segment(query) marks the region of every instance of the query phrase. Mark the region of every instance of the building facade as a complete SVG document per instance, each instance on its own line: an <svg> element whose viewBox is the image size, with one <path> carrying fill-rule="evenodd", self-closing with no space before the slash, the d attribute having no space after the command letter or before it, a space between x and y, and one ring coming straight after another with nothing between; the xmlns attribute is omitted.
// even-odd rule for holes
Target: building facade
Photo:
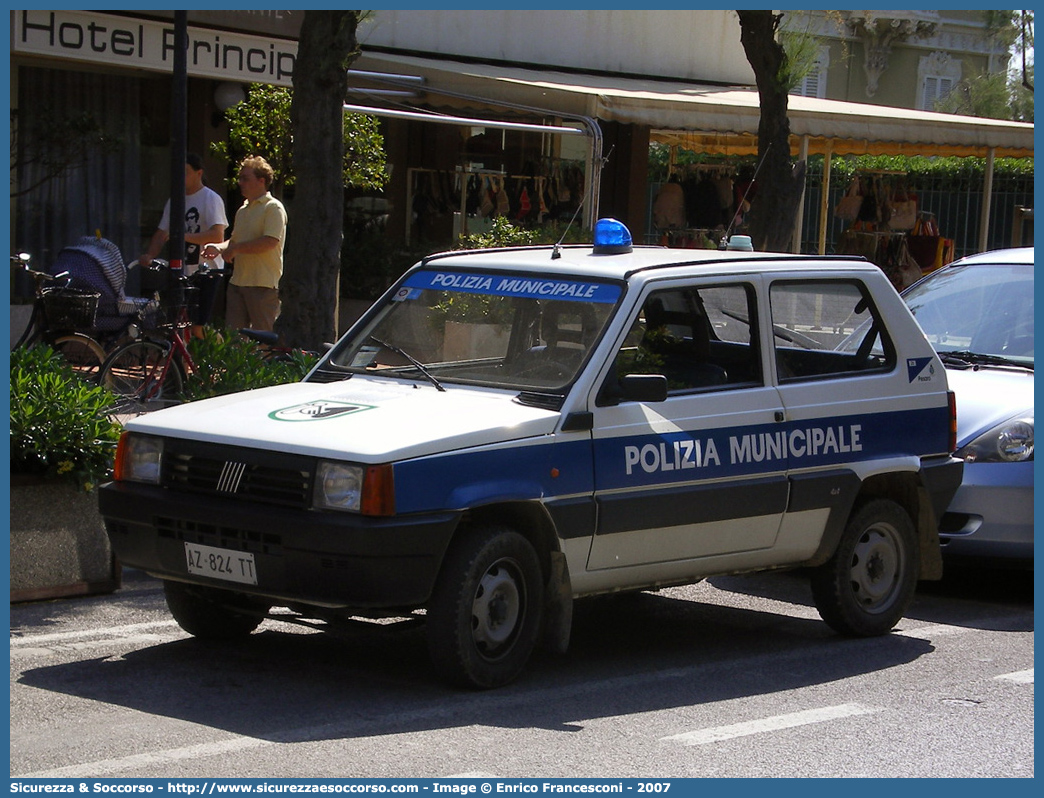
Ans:
<svg viewBox="0 0 1044 798"><path fill-rule="evenodd" d="M740 45L738 19L732 11L413 11L372 11L357 31L362 55L352 64L347 108L380 115L392 174L379 204L389 237L412 246L445 246L457 234L481 229L498 213L530 225L612 215L626 222L640 241L649 219L648 156L651 141L680 142L703 151L738 154L755 152L759 108L751 70ZM173 50L173 12L11 11L12 247L32 251L44 264L80 236L98 233L116 242L128 261L136 257L155 228L169 191L170 81ZM961 31L958 12L918 12L943 17L949 28L905 50L895 43L872 98L858 80L859 38L854 31L829 42L825 95L793 98L791 103L792 155L880 151L931 154L1032 155L1032 125L953 117L918 110L917 87L899 89L895 75L910 75L913 62L927 56L941 79L940 52L961 62L962 75L995 56L941 48ZM291 85L302 11L188 11L188 149L206 155L208 183L227 195L230 212L240 203L235 191L224 189L230 165L209 158L209 144L227 135L222 110L242 97L249 82ZM838 72L846 46L852 68ZM972 43L974 24L969 18L964 42Z"/></svg>

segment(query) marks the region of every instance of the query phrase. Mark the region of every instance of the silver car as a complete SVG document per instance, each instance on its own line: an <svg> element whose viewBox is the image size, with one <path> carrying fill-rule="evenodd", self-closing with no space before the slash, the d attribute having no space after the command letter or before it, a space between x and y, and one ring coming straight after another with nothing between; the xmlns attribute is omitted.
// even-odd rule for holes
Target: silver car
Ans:
<svg viewBox="0 0 1044 798"><path fill-rule="evenodd" d="M1033 568L1034 344L1034 260L1032 247L994 251L966 257L921 279L902 294L947 368L949 384L957 398L957 456L965 460L963 482L940 523L944 557L949 563L970 559L983 564L1001 564Z"/></svg>

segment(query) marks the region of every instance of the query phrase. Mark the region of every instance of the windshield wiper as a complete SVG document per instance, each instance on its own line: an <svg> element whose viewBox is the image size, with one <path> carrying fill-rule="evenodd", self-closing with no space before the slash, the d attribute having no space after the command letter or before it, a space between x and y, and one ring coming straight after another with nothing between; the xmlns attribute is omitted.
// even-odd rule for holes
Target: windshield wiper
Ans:
<svg viewBox="0 0 1044 798"><path fill-rule="evenodd" d="M437 390L444 392L446 390L433 374L419 361L403 349L380 339L375 336L369 335L368 339L389 350L405 358L427 379L435 386Z"/></svg>
<svg viewBox="0 0 1044 798"><path fill-rule="evenodd" d="M966 350L955 350L938 352L944 363L955 365L973 366L978 365L1007 366L1027 369L1033 372L1034 366L1032 362L1023 362L995 355L977 353Z"/></svg>

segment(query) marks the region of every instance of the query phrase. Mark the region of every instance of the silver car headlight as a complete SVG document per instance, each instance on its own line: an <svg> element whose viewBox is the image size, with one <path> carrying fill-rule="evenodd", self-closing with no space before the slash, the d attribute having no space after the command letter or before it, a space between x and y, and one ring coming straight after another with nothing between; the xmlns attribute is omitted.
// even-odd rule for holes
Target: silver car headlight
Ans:
<svg viewBox="0 0 1044 798"><path fill-rule="evenodd" d="M314 504L317 508L353 511L360 511L364 474L364 467L329 461L320 461L316 474Z"/></svg>
<svg viewBox="0 0 1044 798"><path fill-rule="evenodd" d="M164 445L162 438L125 432L121 437L118 446L114 474L115 480L159 484L161 479L161 470Z"/></svg>
<svg viewBox="0 0 1044 798"><path fill-rule="evenodd" d="M1009 419L979 436L956 452L956 456L970 463L985 463L1020 462L1033 460L1034 444L1034 411L1030 410Z"/></svg>

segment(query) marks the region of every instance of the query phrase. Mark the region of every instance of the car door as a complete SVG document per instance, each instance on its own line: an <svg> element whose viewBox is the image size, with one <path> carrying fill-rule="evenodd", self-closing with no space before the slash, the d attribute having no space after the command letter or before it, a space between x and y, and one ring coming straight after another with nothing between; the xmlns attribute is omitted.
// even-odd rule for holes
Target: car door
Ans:
<svg viewBox="0 0 1044 798"><path fill-rule="evenodd" d="M597 522L587 570L591 571L735 556L740 564L744 554L772 548L787 501L786 456L771 437L782 407L777 393L765 378L767 364L759 337L757 278L659 283L646 287L596 399L593 428ZM619 397L619 378L631 374L660 374L667 378L668 399L656 402L632 401ZM691 574L691 564L679 568Z"/></svg>
<svg viewBox="0 0 1044 798"><path fill-rule="evenodd" d="M895 343L868 287L856 276L793 276L771 280L768 290L772 330L773 365L785 414L782 427L789 456L791 496L779 543L801 556L812 557L825 534L840 535L869 460L886 460L913 450L914 440L931 425L918 423L919 411L908 401L911 368L900 368Z"/></svg>

